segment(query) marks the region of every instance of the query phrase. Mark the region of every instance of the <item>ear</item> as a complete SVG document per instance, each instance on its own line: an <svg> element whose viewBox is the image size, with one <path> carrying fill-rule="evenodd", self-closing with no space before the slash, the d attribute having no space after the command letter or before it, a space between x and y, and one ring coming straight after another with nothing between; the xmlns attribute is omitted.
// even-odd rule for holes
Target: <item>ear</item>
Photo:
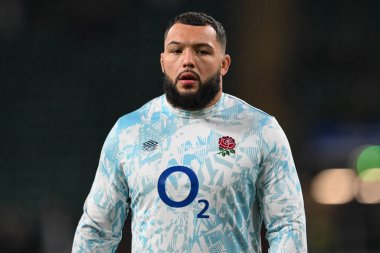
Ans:
<svg viewBox="0 0 380 253"><path fill-rule="evenodd" d="M223 76L227 74L229 67L231 63L231 59L230 55L226 54L223 57L223 59L221 65L220 74Z"/></svg>
<svg viewBox="0 0 380 253"><path fill-rule="evenodd" d="M161 53L160 58L160 62L162 73L165 73L164 62L164 53Z"/></svg>

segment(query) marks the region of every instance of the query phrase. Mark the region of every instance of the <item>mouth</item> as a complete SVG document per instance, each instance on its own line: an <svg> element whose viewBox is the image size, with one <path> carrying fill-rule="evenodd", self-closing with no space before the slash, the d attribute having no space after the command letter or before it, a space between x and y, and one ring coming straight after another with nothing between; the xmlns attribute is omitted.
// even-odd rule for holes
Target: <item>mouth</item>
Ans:
<svg viewBox="0 0 380 253"><path fill-rule="evenodd" d="M197 82L199 78L198 77L195 73L191 72L185 72L181 74L178 79L179 82L184 85L184 88L190 88Z"/></svg>

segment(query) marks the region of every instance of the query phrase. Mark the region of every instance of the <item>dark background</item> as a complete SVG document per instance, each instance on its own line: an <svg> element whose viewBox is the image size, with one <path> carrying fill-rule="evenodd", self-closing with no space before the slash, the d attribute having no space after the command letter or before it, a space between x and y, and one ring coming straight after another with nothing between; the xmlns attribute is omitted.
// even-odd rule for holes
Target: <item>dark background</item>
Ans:
<svg viewBox="0 0 380 253"><path fill-rule="evenodd" d="M189 10L206 12L222 22L227 31L228 41L227 51L232 56L232 66L224 81L224 90L275 116L286 132L291 145L304 193L307 218L309 252L350 252L354 253L380 252L380 204L361 204L354 200L344 205L321 205L313 201L309 193L310 184L316 174L325 169L337 167L352 167L352 151L360 145L380 144L380 1L285 0L281 1L173 0L64 0L0 0L0 219L0 252L70 252L75 229L82 213L82 206L92 184L102 144L108 132L119 117L138 108L149 100L162 94L162 78L158 58L163 48L163 34L168 21L177 14ZM118 252L129 252L128 228Z"/></svg>

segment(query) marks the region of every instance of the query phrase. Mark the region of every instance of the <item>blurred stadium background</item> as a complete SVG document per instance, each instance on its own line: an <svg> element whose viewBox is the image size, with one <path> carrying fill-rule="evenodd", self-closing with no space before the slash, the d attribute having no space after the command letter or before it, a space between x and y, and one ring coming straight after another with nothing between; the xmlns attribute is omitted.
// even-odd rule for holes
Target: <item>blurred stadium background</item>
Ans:
<svg viewBox="0 0 380 253"><path fill-rule="evenodd" d="M190 10L207 12L222 22L227 30L228 50L232 57L232 67L224 82L224 90L241 98L276 117L286 132L291 145L304 193L307 221L309 253L343 252L348 253L380 253L380 178L379 174L380 112L380 1L370 0L355 1L301 0L266 1L188 0L64 0L0 0L0 213L0 252L36 252L51 253L70 252L75 228L82 212L82 207L93 180L101 147L108 132L118 118L162 93L159 55L163 48L163 33L170 18L182 12ZM129 252L129 230L125 228L125 234L117 252Z"/></svg>

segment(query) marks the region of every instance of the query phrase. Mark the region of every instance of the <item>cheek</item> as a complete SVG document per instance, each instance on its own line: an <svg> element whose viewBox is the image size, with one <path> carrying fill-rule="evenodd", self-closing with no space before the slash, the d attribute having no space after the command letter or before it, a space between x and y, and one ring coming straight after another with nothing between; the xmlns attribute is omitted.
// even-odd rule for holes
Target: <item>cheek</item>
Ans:
<svg viewBox="0 0 380 253"><path fill-rule="evenodd" d="M179 63L178 59L172 59L171 57L167 57L169 58L165 59L164 64L165 70L168 72L174 72L178 69L179 65Z"/></svg>
<svg viewBox="0 0 380 253"><path fill-rule="evenodd" d="M166 76L167 75L171 77L172 77L172 76L174 72L173 64L167 61L164 61L163 66Z"/></svg>
<svg viewBox="0 0 380 253"><path fill-rule="evenodd" d="M202 77L202 79L207 79L215 75L216 74L220 74L220 66L215 64L214 62L214 64L208 63L210 64L205 64L199 68L199 71Z"/></svg>

